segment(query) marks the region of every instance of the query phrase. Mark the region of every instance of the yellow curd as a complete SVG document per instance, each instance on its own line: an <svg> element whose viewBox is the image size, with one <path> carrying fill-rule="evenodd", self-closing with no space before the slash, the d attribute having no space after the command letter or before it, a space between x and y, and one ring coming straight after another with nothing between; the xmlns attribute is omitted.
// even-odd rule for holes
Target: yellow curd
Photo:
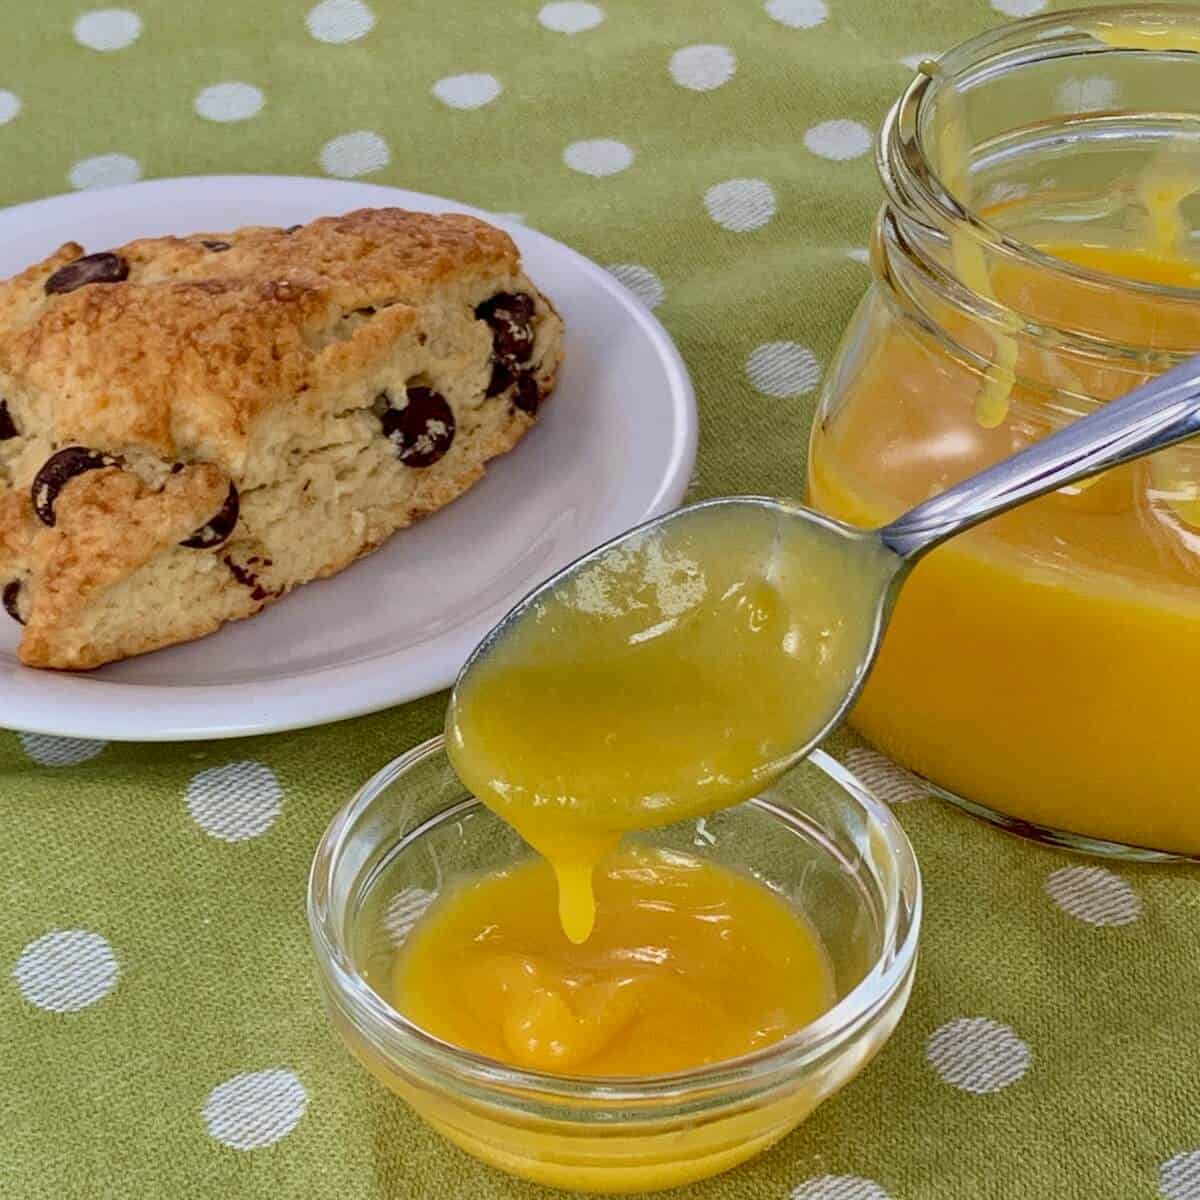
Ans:
<svg viewBox="0 0 1200 1200"><path fill-rule="evenodd" d="M934 551L916 569L902 591L878 661L851 720L873 743L953 792L1021 821L1123 844L1200 854L1200 806L1181 783L1195 771L1190 711L1181 698L1200 685L1200 564L1193 448L1187 447L1109 472L1091 487L1074 488L1022 507ZM899 327L876 343L835 415L815 428L810 460L810 494L816 506L849 522L872 527L1052 430L1043 395L1014 384L1010 420L989 429L974 419L968 404L980 385L975 377ZM1197 337L1200 306L1157 303L1153 293L1107 297L1104 289L1068 289L1042 271L1013 268L992 271L999 297L1054 324L1065 319L1139 344L1181 346ZM1091 270L1177 288L1200 288L1200 261L1163 257L1149 248L1058 244L1042 250ZM1074 364L1086 392L1109 399L1137 382L1101 364L1090 371Z"/></svg>
<svg viewBox="0 0 1200 1200"><path fill-rule="evenodd" d="M453 885L418 922L395 959L390 985L393 1006L444 1042L520 1068L569 1077L639 1078L707 1066L764 1049L818 1018L837 1001L830 955L802 913L753 877L685 855L620 840L625 833L694 818L750 798L778 778L825 723L854 683L873 627L874 568L885 573L892 564L882 550L876 563L848 556L843 539L784 520L777 511L714 508L639 536L537 599L519 624L473 665L457 687L447 719L447 753L462 782L543 856ZM899 1010L866 1038L870 1048L834 1058L818 1078L789 1081L740 1111L657 1135L652 1128L599 1141L584 1163L571 1137L496 1128L490 1118L399 1083L394 1084L445 1136L500 1167L543 1182L588 1190L638 1191L679 1185L735 1166L783 1135L859 1068L890 1031Z"/></svg>
<svg viewBox="0 0 1200 1200"><path fill-rule="evenodd" d="M826 722L854 683L873 630L876 574L891 571L882 549L876 562L848 553L843 540L764 509L727 511L717 507L689 514L602 557L537 601L534 609L471 669L456 691L447 720L447 751L462 782L553 864L558 879L560 917L568 938L585 941L595 920L590 878L597 864L629 830L660 826L742 802L779 775Z"/></svg>
<svg viewBox="0 0 1200 1200"><path fill-rule="evenodd" d="M872 742L953 793L1018 822L1135 847L1200 855L1200 808L1181 783L1195 771L1187 696L1200 680L1200 447L1185 445L1081 483L1003 516L931 553L903 588L878 662L851 720ZM1126 393L1177 354L1200 350L1200 284L1200 261L1194 255L1187 203L1200 189L1200 152L1185 134L1122 143L1118 158L1111 127L1102 143L1070 142L1003 203L981 207L964 98L937 64L922 65L934 84L928 139L930 166L959 209L1037 251L998 249L968 219L947 221L944 271L981 304L972 307L939 285L913 303L898 292L898 305L920 310L926 329L870 298L848 336L850 367L826 396L813 435L809 466L810 497L817 508L871 528L1053 431L1089 406ZM1081 30L1116 51L1198 51L1200 36L1188 16L1100 11L1079 16ZM1133 55L1103 66L1107 80L1149 78ZM976 78L972 111L996 138L996 115ZM1048 269L1037 254L1085 268L1085 276ZM1063 349L1078 334L1091 340L1089 350ZM1119 164L1114 179L1097 175L1101 161ZM1162 107L1172 112L1176 98L1167 88ZM1083 215L1087 233L1070 237Z"/></svg>
<svg viewBox="0 0 1200 1200"><path fill-rule="evenodd" d="M409 937L394 969L393 1004L422 1027L451 1044L525 1068L572 1075L631 1076L671 1072L747 1054L782 1038L826 1011L835 999L828 957L808 923L778 896L748 876L678 853L631 844L608 857L596 871L596 927L582 946L566 939L556 917L554 872L537 858L457 885L439 901Z"/></svg>
<svg viewBox="0 0 1200 1200"><path fill-rule="evenodd" d="M521 621L474 662L457 686L446 721L446 753L463 783L543 856L450 884L410 932L390 969L389 997L396 1010L444 1042L508 1065L565 1079L634 1080L699 1069L764 1050L818 1018L836 1003L833 958L798 907L751 876L712 862L621 838L626 833L699 817L749 798L773 784L831 717L855 682L875 624L870 599L895 557L848 554L844 537L793 522L776 506L729 511L716 506L635 536L530 602ZM754 1103L716 1106L713 1117L636 1122L631 1132L605 1128L576 1133L509 1124L459 1098L439 1096L364 1059L446 1137L503 1169L560 1187L627 1193L669 1187L729 1169L772 1144L861 1068L891 1031L908 994L905 982L854 1047L831 1044L819 1067L801 1066L757 1087ZM861 930L848 933L840 963L860 952Z"/></svg>

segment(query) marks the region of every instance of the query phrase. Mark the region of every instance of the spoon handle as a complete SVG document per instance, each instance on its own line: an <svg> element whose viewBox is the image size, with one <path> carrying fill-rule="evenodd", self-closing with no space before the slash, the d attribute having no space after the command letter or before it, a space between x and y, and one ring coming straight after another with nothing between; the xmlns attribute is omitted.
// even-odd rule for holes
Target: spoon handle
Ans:
<svg viewBox="0 0 1200 1200"><path fill-rule="evenodd" d="M884 544L905 559L915 559L948 538L1014 506L1110 468L1170 446L1200 433L1200 359L1197 355L1133 391L909 510L879 531Z"/></svg>

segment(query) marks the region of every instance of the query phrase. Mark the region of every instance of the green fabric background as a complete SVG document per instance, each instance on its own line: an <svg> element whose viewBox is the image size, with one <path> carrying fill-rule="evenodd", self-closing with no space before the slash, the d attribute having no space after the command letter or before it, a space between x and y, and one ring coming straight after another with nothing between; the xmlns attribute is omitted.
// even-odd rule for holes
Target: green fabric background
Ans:
<svg viewBox="0 0 1200 1200"><path fill-rule="evenodd" d="M572 36L542 27L537 0L370 0L374 29L346 45L320 42L305 27L310 0L117 0L141 18L141 35L128 47L102 52L79 45L71 30L86 5L68 0L8 0L0 9L0 88L19 97L20 111L0 126L0 202L18 202L66 190L76 162L113 152L136 158L144 178L229 171L319 174L321 146L345 131L374 130L390 145L391 163L365 178L445 195L524 218L604 264L642 264L664 282L660 315L692 368L704 420L694 496L740 491L799 493L814 396L760 395L745 373L746 357L762 342L796 341L827 363L868 275L846 251L863 246L879 198L870 155L835 162L806 150L803 133L823 120L855 119L873 130L910 74L901 57L939 49L1003 18L982 0L828 0L828 18L806 29L774 20L761 0L603 0L604 22ZM322 1014L310 964L302 902L310 852L331 814L384 761L438 729L444 696L309 732L204 745L110 745L76 766L39 765L13 733L0 737L0 1196L45 1200L81 1197L312 1197L471 1200L551 1194L505 1178L441 1143L347 1057ZM1200 1198L1200 1140L1200 1066L1195 938L1200 928L1200 891L1187 868L1115 867L1141 904L1130 924L1101 927L1062 912L1045 890L1051 873L1078 862L1001 836L927 797L898 809L924 865L927 904L920 973L909 1011L893 1041L863 1077L763 1159L685 1193L703 1198L838 1200L1147 1200ZM24 999L14 972L26 946L55 928L96 931L112 946L121 972L112 992L79 1012L51 1013ZM212 1089L237 1074L278 1067L294 1072L309 1098L302 1120L273 1146L239 1152L213 1140L201 1113ZM184 794L197 771L241 761L266 764L282 786L282 810L267 833L234 845L211 837L189 816ZM943 1082L925 1055L933 1031L961 1017L986 1017L1011 1027L1032 1054L1025 1075L993 1094L972 1094ZM705 190L733 177L768 180L778 211L760 230L730 233L705 214ZM729 47L738 66L728 83L704 93L678 86L667 67L675 50L700 43ZM232 79L260 87L266 103L255 117L226 124L200 118L192 103L201 88ZM630 168L601 179L565 167L564 147L586 138L616 138L636 151ZM452 110L430 94L435 80L471 71L495 74L504 92L477 110Z"/></svg>

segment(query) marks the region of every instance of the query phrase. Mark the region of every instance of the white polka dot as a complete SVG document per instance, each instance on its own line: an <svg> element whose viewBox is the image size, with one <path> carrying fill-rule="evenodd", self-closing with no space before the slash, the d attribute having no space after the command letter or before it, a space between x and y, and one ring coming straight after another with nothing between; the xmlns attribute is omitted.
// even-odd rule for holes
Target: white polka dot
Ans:
<svg viewBox="0 0 1200 1200"><path fill-rule="evenodd" d="M928 790L915 776L879 752L867 747L856 747L847 751L844 757L845 766L858 776L871 792L890 805L908 802L928 796Z"/></svg>
<svg viewBox="0 0 1200 1200"><path fill-rule="evenodd" d="M767 14L776 21L793 28L812 28L824 22L828 16L828 6L821 0L767 0L765 7Z"/></svg>
<svg viewBox="0 0 1200 1200"><path fill-rule="evenodd" d="M637 264L613 264L607 268L609 272L650 309L658 307L665 298L665 287L657 274L648 268Z"/></svg>
<svg viewBox="0 0 1200 1200"><path fill-rule="evenodd" d="M932 52L922 52L904 56L899 61L911 70L916 71L920 66L923 61L930 60L936 61L939 56Z"/></svg>
<svg viewBox="0 0 1200 1200"><path fill-rule="evenodd" d="M107 741L63 737L41 734L19 733L19 741L26 755L40 765L52 767L75 766L98 756L108 745Z"/></svg>
<svg viewBox="0 0 1200 1200"><path fill-rule="evenodd" d="M137 160L127 155L115 153L96 156L79 161L71 169L68 177L72 186L77 189L96 189L129 184L137 181L143 172Z"/></svg>
<svg viewBox="0 0 1200 1200"><path fill-rule="evenodd" d="M991 0L991 5L994 10L1004 15L1015 18L1022 18L1036 14L1044 10L1048 6L1049 0Z"/></svg>
<svg viewBox="0 0 1200 1200"><path fill-rule="evenodd" d="M540 11L538 19L543 26L551 31L568 34L574 34L588 30L602 23L605 18L604 12L598 5L577 0L558 0L558 2L544 4Z"/></svg>
<svg viewBox="0 0 1200 1200"><path fill-rule="evenodd" d="M634 151L624 143L609 139L597 139L571 143L566 148L563 155L564 161L571 169L597 177L612 175L628 168L634 160Z"/></svg>
<svg viewBox="0 0 1200 1200"><path fill-rule="evenodd" d="M24 999L44 1011L61 1013L78 1011L97 1002L113 990L118 981L119 965L109 942L99 934L78 929L53 931L29 943L22 952L12 973Z"/></svg>
<svg viewBox="0 0 1200 1200"><path fill-rule="evenodd" d="M245 761L230 763L198 772L189 783L185 795L185 803L192 818L206 833L223 841L234 843L262 835L270 829L281 811L283 799L282 789L273 771L261 762Z"/></svg>
<svg viewBox="0 0 1200 1200"><path fill-rule="evenodd" d="M323 0L310 10L306 17L306 24L311 36L322 42L333 44L343 44L362 38L374 27L376 19L371 9L361 0Z"/></svg>
<svg viewBox="0 0 1200 1200"><path fill-rule="evenodd" d="M769 222L776 212L776 199L770 184L760 179L732 179L712 186L705 192L704 203L710 218L726 230L739 233L748 232L761 228Z"/></svg>
<svg viewBox="0 0 1200 1200"><path fill-rule="evenodd" d="M461 74L440 79L433 85L432 92L443 103L450 107L458 109L475 109L487 104L499 96L502 90L502 84L491 74Z"/></svg>
<svg viewBox="0 0 1200 1200"><path fill-rule="evenodd" d="M1078 113L1108 110L1117 107L1119 88L1115 80L1106 77L1070 78L1058 87L1056 94L1057 110L1068 113Z"/></svg>
<svg viewBox="0 0 1200 1200"><path fill-rule="evenodd" d="M806 394L816 389L821 377L821 367L812 351L795 342L780 341L762 344L752 351L746 362L746 372L753 387L762 394L777 398L795 398Z"/></svg>
<svg viewBox="0 0 1200 1200"><path fill-rule="evenodd" d="M390 151L386 142L379 134L369 131L357 131L335 137L323 146L319 158L320 165L327 174L345 178L350 178L378 171L388 166L391 160Z"/></svg>
<svg viewBox="0 0 1200 1200"><path fill-rule="evenodd" d="M416 923L424 914L436 897L435 893L421 888L412 887L403 890L396 894L388 904L382 921L383 927L393 945L398 946L403 943Z"/></svg>
<svg viewBox="0 0 1200 1200"><path fill-rule="evenodd" d="M846 256L854 261L865 265L869 265L870 259L870 253L869 248L863 247L854 247L846 250Z"/></svg>
<svg viewBox="0 0 1200 1200"><path fill-rule="evenodd" d="M201 1112L210 1136L225 1146L237 1150L253 1150L271 1145L291 1133L304 1115L308 1102L306 1090L294 1072L280 1067L237 1075L216 1086L207 1097Z"/></svg>
<svg viewBox="0 0 1200 1200"><path fill-rule="evenodd" d="M1012 1084L1024 1076L1030 1066L1031 1054L1029 1047L1008 1026L987 1018L957 1018L940 1027L930 1036L926 1048L926 1057L943 1082L961 1090L976 1094L994 1093Z"/></svg>
<svg viewBox="0 0 1200 1200"><path fill-rule="evenodd" d="M1140 899L1127 882L1111 871L1101 867L1073 866L1056 870L1047 878L1045 889L1052 901L1065 913L1085 923L1102 927L1127 925L1136 921L1143 910Z"/></svg>
<svg viewBox="0 0 1200 1200"><path fill-rule="evenodd" d="M11 91L0 89L0 124L4 124L14 119L20 111L22 106L19 97Z"/></svg>
<svg viewBox="0 0 1200 1200"><path fill-rule="evenodd" d="M870 1180L856 1176L838 1175L825 1175L805 1181L790 1192L790 1200L889 1200L887 1193L877 1184Z"/></svg>
<svg viewBox="0 0 1200 1200"><path fill-rule="evenodd" d="M113 51L125 48L134 43L142 31L142 21L136 13L128 10L112 8L91 11L83 14L75 22L73 31L76 41L87 48L99 51Z"/></svg>
<svg viewBox="0 0 1200 1200"><path fill-rule="evenodd" d="M862 156L870 149L872 142L871 131L858 122L842 119L837 119L820 123L807 130L804 136L805 145L813 153L821 157L836 161L845 161Z"/></svg>
<svg viewBox="0 0 1200 1200"><path fill-rule="evenodd" d="M723 85L734 75L736 68L736 57L728 47L719 45L694 45L676 51L670 59L669 68L672 79L680 86L700 92L713 90Z"/></svg>
<svg viewBox="0 0 1200 1200"><path fill-rule="evenodd" d="M211 121L225 123L241 121L254 117L261 111L265 102L264 94L258 87L244 82L229 81L209 86L201 90L195 98L194 107L198 115Z"/></svg>
<svg viewBox="0 0 1200 1200"><path fill-rule="evenodd" d="M1200 1200L1200 1150L1179 1153L1161 1165L1159 1175L1159 1188L1161 1196L1168 1200Z"/></svg>

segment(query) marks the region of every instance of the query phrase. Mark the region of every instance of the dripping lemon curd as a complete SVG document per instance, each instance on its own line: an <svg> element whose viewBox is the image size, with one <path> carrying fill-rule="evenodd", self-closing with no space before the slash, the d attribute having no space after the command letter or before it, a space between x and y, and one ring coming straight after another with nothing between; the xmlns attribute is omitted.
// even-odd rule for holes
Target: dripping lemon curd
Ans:
<svg viewBox="0 0 1200 1200"><path fill-rule="evenodd" d="M512 825L556 870L562 928L572 941L585 941L594 922L591 878L596 865L626 832L695 817L744 801L795 761L797 751L822 729L856 679L873 632L875 579L893 568L882 548L876 561L848 551L843 538L787 519L768 507L725 511L718 506L683 515L669 525L606 552L537 600L521 621L474 665L457 687L447 719L448 753L464 785Z"/></svg>
<svg viewBox="0 0 1200 1200"><path fill-rule="evenodd" d="M543 860L530 859L494 874L460 882L415 930L396 964L393 991L398 1007L423 1028L453 1044L526 1069L587 1076L636 1076L672 1072L735 1057L765 1047L819 1016L834 1003L833 979L825 952L810 924L782 899L749 876L684 854L633 844L605 858L595 876L596 923L584 943L567 941L556 917L554 873Z"/></svg>
<svg viewBox="0 0 1200 1200"><path fill-rule="evenodd" d="M870 583L837 536L796 526L769 509L725 513L719 507L683 517L612 549L535 600L519 622L472 666L456 689L447 720L447 748L457 774L473 793L516 829L548 862L474 880L441 901L399 960L395 990L400 1008L455 1042L519 1065L587 1074L653 1074L747 1053L797 1029L833 1003L825 954L804 918L753 880L724 868L617 846L624 834L703 815L748 799L779 775L836 709L856 678L874 626ZM890 569L881 550L878 571Z"/></svg>
<svg viewBox="0 0 1200 1200"><path fill-rule="evenodd" d="M859 974L835 982L834 957L796 902L751 875L752 862L727 865L638 839L636 835L749 800L780 778L856 683L874 630L877 578L891 573L895 556L850 554L843 536L787 519L785 505L758 509L690 511L607 552L533 599L510 631L485 650L458 682L447 717L446 752L461 782L540 854L449 882L404 938L386 980L388 999L408 1020L450 1045L514 1067L570 1078L636 1079L698 1069L766 1050L826 1014ZM568 1170L555 1140L517 1132L500 1139L463 1133L463 1108L436 1109L426 1094L398 1087L448 1137L504 1169L561 1186L620 1191L660 1188L722 1171L764 1149L861 1068L890 1032L908 994L903 981L854 1053L831 1048L813 1081L800 1074L725 1122L691 1121L663 1138L643 1134L587 1151L587 1163ZM832 948L845 960L859 927Z"/></svg>
<svg viewBox="0 0 1200 1200"><path fill-rule="evenodd" d="M873 743L952 792L1005 818L1127 847L1200 855L1200 808L1178 784L1194 772L1194 743L1185 696L1200 686L1200 456L1187 444L1022 507L934 551L914 572L900 597L877 664L851 720ZM1159 138L1138 169L1108 186L1107 200L1125 204L1110 227L1071 237L1072 220L1045 220L1055 203L1054 190L985 205L973 185L963 99L944 77L932 130L933 167L963 208L1020 240L1036 254L984 254L982 241L962 222L950 234L949 272L1001 314L984 323L949 302L930 311L955 353L867 301L848 340L857 352L815 424L809 464L810 497L817 508L870 528L1050 432L1064 421L1061 407L1114 399L1168 364L1168 355L1200 351L1200 264L1186 206L1200 190L1200 148L1191 137ZM1085 22L1092 38L1116 49L1200 50L1200 29L1103 17ZM1082 331L1092 339L1092 354L1060 353L1046 329ZM1049 269L1038 253L1087 271L1081 276ZM1064 183L1063 212L1085 211ZM1139 360L1119 348L1143 347Z"/></svg>

